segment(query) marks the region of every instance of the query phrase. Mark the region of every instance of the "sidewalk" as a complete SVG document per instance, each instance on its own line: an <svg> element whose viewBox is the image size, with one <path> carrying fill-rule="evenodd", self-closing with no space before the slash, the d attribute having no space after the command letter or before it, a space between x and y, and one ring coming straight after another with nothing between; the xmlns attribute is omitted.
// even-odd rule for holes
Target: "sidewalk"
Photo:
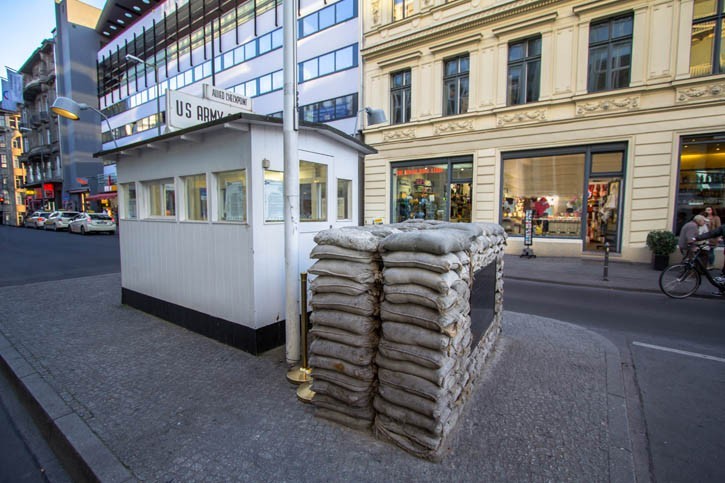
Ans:
<svg viewBox="0 0 725 483"><path fill-rule="evenodd" d="M313 408L297 401L294 387L287 383L283 349L277 349L257 358L120 304L120 274L0 288L0 365L39 406L47 424L41 425L55 448L69 455L75 474L102 481L442 481L634 481L619 353L613 344L598 334L569 324L545 318L506 312L495 357L475 386L474 393L450 443L451 451L441 464L424 462L372 437L314 417ZM506 269L511 277L526 277L533 266L552 279L568 273L542 257L533 263L506 258ZM35 302L28 293L43 293L43 300L64 300L61 304ZM596 276L594 265L591 274L577 275L587 279Z"/></svg>

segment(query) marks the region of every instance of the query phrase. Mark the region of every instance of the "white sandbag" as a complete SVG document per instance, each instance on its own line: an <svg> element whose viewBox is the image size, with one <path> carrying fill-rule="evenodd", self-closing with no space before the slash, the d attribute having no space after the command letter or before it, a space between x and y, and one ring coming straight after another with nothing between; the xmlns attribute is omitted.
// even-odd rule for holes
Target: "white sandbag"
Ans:
<svg viewBox="0 0 725 483"><path fill-rule="evenodd" d="M410 251L415 252L422 252L441 255L468 249L474 236L466 230L440 226L432 229L399 233L391 235L380 242L380 252Z"/></svg>
<svg viewBox="0 0 725 483"><path fill-rule="evenodd" d="M442 367L446 364L446 360L449 356L440 351L430 349L415 345L392 342L383 337L378 347L378 351L386 357L393 359L412 362L428 368L437 369Z"/></svg>
<svg viewBox="0 0 725 483"><path fill-rule="evenodd" d="M402 305L383 301L380 305L380 312L381 319L417 325L432 330L439 330L450 335L449 329L457 323L461 322L467 313L463 311L468 307L468 303L454 307L442 314L438 311L430 308L418 305Z"/></svg>
<svg viewBox="0 0 725 483"><path fill-rule="evenodd" d="M373 407L369 405L362 407L357 407L349 406L327 395L316 393L312 401L313 405L319 408L324 408L339 412L355 418L371 421L375 418L375 414Z"/></svg>
<svg viewBox="0 0 725 483"><path fill-rule="evenodd" d="M383 384L378 387L378 394L391 403L425 416L431 419L445 419L450 413L450 409L449 405L452 400L449 394L445 394L435 401L431 401L430 399L418 396L407 391ZM433 431L430 427L420 426Z"/></svg>
<svg viewBox="0 0 725 483"><path fill-rule="evenodd" d="M319 368L338 372L345 375L364 381L372 382L376 376L375 369L373 365L360 366L344 361L314 354L309 357L309 365L312 369Z"/></svg>
<svg viewBox="0 0 725 483"><path fill-rule="evenodd" d="M316 367L312 367L312 372L311 374L314 381L318 379L330 382L350 391L357 392L365 391L367 388L371 388L373 385L372 381L365 381L334 371Z"/></svg>
<svg viewBox="0 0 725 483"><path fill-rule="evenodd" d="M433 419L401 406L392 403L377 395L373 401L373 407L378 413L383 414L400 423L412 425L428 431L433 435L441 435L444 425L440 420Z"/></svg>
<svg viewBox="0 0 725 483"><path fill-rule="evenodd" d="M373 333L362 335L353 333L340 329L320 324L315 324L309 332L314 338L320 338L348 345L354 347L362 347L375 348L378 344L378 338L377 334Z"/></svg>
<svg viewBox="0 0 725 483"><path fill-rule="evenodd" d="M378 252L360 251L333 245L316 245L312 250L310 254L310 258L315 259L333 259L356 262L363 263L379 262L380 256Z"/></svg>
<svg viewBox="0 0 725 483"><path fill-rule="evenodd" d="M449 253L442 255L437 255L421 252L398 251L396 252L387 252L382 255L384 267L401 267L418 268L432 271L440 273L444 273L451 270L457 270L461 265L460 259L455 254Z"/></svg>
<svg viewBox="0 0 725 483"><path fill-rule="evenodd" d="M330 229L318 232L314 237L314 241L319 245L332 245L349 249L368 252L377 252L380 239L380 237L370 231L355 229L350 229L346 230L340 229Z"/></svg>
<svg viewBox="0 0 725 483"><path fill-rule="evenodd" d="M317 416L354 429L361 430L368 430L372 426L373 422L366 419L362 419L350 416L334 410L325 408L316 408L315 415Z"/></svg>
<svg viewBox="0 0 725 483"><path fill-rule="evenodd" d="M363 335L376 331L379 327L379 319L368 316L364 316L341 311L327 310L314 310L310 316L310 320L313 324L320 324L345 330L351 332Z"/></svg>
<svg viewBox="0 0 725 483"><path fill-rule="evenodd" d="M442 386L450 373L457 366L457 360L453 358L446 359L445 365L443 367L436 369L427 368L411 362L392 359L386 357L379 352L374 359L378 367L397 372L401 372L417 376L432 382L437 385Z"/></svg>
<svg viewBox="0 0 725 483"><path fill-rule="evenodd" d="M380 276L379 266L375 263L361 263L338 260L323 259L316 262L307 270L311 274L321 276L332 276L346 278L360 283L369 284L374 283L379 280Z"/></svg>
<svg viewBox="0 0 725 483"><path fill-rule="evenodd" d="M445 293L441 293L424 286L415 284L388 284L384 285L384 300L398 304L414 304L428 307L443 313L462 300L468 302L469 296L469 291L467 283L461 280L454 283L454 288Z"/></svg>
<svg viewBox="0 0 725 483"><path fill-rule="evenodd" d="M454 271L439 273L417 268L397 267L383 269L383 284L418 284L432 289L440 293L444 294L453 288L453 284L457 281L461 280L459 275Z"/></svg>
<svg viewBox="0 0 725 483"><path fill-rule="evenodd" d="M373 428L374 434L380 439L393 443L416 457L435 460L433 456L442 443L443 437L432 435L429 432L413 426L402 424L383 414L377 413Z"/></svg>
<svg viewBox="0 0 725 483"><path fill-rule="evenodd" d="M434 401L444 398L449 389L454 386L456 382L455 377L447 378L444 382L444 386L440 386L422 378L408 374L392 371L382 368L378 368L378 378L380 386L386 385L391 386Z"/></svg>
<svg viewBox="0 0 725 483"><path fill-rule="evenodd" d="M315 293L310 300L310 304L314 310L332 310L343 311L365 316L374 316L378 314L379 307L378 298L370 294L364 294L355 296L333 293Z"/></svg>
<svg viewBox="0 0 725 483"><path fill-rule="evenodd" d="M412 345L417 345L434 350L439 351L446 349L450 344L451 338L447 335L410 324L388 321L383 321L382 326L382 333L384 338L388 341Z"/></svg>
<svg viewBox="0 0 725 483"><path fill-rule="evenodd" d="M374 392L374 387L369 387L362 391L351 391L333 383L326 381L317 379L313 379L312 386L312 390L317 394L325 394L345 404L355 407L363 407L371 405Z"/></svg>
<svg viewBox="0 0 725 483"><path fill-rule="evenodd" d="M378 290L375 286L368 283L363 284L347 278L332 276L317 276L308 284L312 293L337 293L349 295L359 295L369 293L374 295L378 295Z"/></svg>
<svg viewBox="0 0 725 483"><path fill-rule="evenodd" d="M310 353L332 358L342 360L361 366L370 364L376 352L374 348L360 347L354 347L323 339L319 339L315 338L310 345Z"/></svg>

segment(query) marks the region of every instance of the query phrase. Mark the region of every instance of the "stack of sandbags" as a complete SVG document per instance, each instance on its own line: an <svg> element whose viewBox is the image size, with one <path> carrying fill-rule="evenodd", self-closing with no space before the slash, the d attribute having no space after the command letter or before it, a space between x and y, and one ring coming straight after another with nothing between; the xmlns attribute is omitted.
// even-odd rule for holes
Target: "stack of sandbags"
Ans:
<svg viewBox="0 0 725 483"><path fill-rule="evenodd" d="M470 378L467 363L471 348L470 293L471 265L479 253L470 251L481 245L477 239L483 235L483 230L475 225L437 224L426 229L393 234L380 243L383 262L383 300L381 304L382 333L376 358L378 369L378 392L373 403L377 414L374 428L377 436L391 441L419 457L437 459L441 454L444 439L455 425L462 407L459 399Z"/></svg>
<svg viewBox="0 0 725 483"><path fill-rule="evenodd" d="M388 227L375 230L368 228L328 230L318 233L315 238L316 244L310 257L317 260L308 271L314 277L310 282L312 314L310 319L312 324L309 362L313 380L312 389L316 394L313 400L317 415L356 429L370 428L374 419L372 401L376 384L375 356L379 340L379 300L381 289L381 266L378 251L378 241L386 235L398 231Z"/></svg>

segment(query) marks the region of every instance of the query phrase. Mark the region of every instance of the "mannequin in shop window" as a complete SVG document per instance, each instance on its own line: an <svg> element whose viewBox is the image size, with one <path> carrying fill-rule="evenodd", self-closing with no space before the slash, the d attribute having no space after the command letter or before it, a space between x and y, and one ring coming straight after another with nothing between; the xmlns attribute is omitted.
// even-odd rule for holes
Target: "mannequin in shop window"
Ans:
<svg viewBox="0 0 725 483"><path fill-rule="evenodd" d="M548 221L546 218L548 217L551 206L548 201L546 197L541 197L535 202L534 207L537 218L539 218L539 222L536 224L540 224L542 228L542 234L548 233Z"/></svg>
<svg viewBox="0 0 725 483"><path fill-rule="evenodd" d="M410 202L406 192L401 192L398 201L398 221L404 221L410 218Z"/></svg>

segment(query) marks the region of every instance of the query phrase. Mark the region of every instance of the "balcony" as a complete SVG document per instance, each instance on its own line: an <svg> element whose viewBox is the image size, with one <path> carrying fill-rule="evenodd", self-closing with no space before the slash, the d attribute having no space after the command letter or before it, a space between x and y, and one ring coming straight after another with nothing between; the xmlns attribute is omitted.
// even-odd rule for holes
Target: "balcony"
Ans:
<svg viewBox="0 0 725 483"><path fill-rule="evenodd" d="M45 86L48 81L48 76L42 76L32 80L24 86L23 97L26 102L32 102L39 94L43 92Z"/></svg>

